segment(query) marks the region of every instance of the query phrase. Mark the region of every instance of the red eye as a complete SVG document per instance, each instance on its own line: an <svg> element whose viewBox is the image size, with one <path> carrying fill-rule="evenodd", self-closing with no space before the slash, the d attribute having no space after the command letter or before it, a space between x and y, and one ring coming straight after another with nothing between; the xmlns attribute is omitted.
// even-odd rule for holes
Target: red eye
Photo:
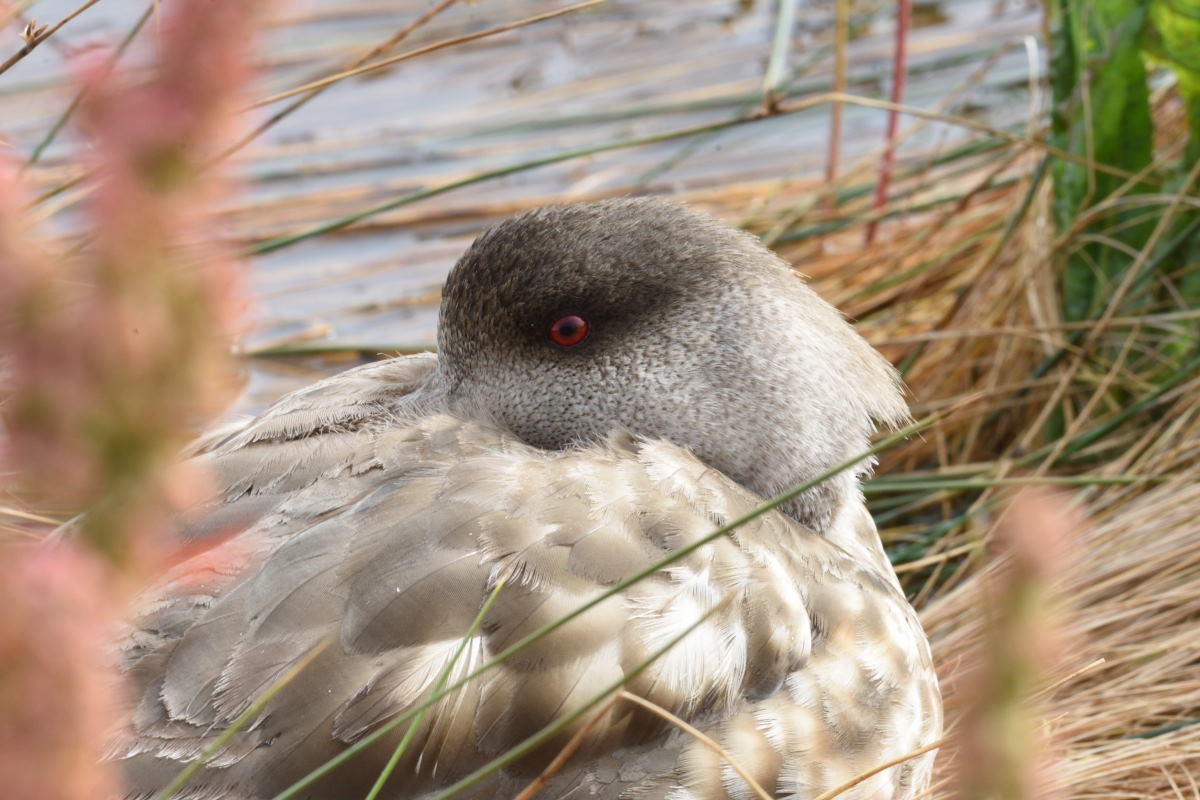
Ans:
<svg viewBox="0 0 1200 800"><path fill-rule="evenodd" d="M547 333L548 337L553 343L562 347L570 347L578 344L584 340L587 336L589 328L587 321L578 315L564 315L556 319L550 326Z"/></svg>

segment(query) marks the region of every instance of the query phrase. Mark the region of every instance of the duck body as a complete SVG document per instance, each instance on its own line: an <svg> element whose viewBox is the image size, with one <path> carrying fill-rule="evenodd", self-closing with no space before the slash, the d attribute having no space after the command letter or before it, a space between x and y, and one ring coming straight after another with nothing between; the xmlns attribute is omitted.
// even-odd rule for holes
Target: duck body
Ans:
<svg viewBox="0 0 1200 800"><path fill-rule="evenodd" d="M432 798L503 756L506 763L463 790L466 797L514 798L570 744L574 755L545 774L538 797L707 799L753 797L752 780L770 796L811 798L938 738L942 712L927 641L885 557L856 485L867 464L713 539L713 530L747 514L768 497L862 451L874 420L893 423L905 415L892 370L834 312L748 237L672 203L630 200L539 210L501 225L472 245L446 283L436 356L410 356L361 367L289 395L255 420L209 434L196 447L222 490L181 522L183 536L214 543L167 574L140 604L122 646L135 697L129 724L114 746L134 798L150 798L256 703L256 711L177 796L188 799L269 800L330 759L382 731L376 742L295 795L320 800L366 796L410 724L394 722L429 697L441 680L453 686L526 638L591 602L595 604L430 706L380 797ZM927 786L933 755L924 754L883 770L841 796L908 799ZM702 729L740 768L644 705L616 694L621 689ZM517 756L504 756L553 724L557 732Z"/></svg>

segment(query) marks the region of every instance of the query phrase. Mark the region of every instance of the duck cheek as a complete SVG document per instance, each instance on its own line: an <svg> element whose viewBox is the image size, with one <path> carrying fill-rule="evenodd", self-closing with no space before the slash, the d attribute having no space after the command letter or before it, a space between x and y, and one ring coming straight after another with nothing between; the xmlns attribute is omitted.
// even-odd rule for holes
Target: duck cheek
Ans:
<svg viewBox="0 0 1200 800"><path fill-rule="evenodd" d="M602 438L606 432L601 420L597 418L596 410L570 395L545 396L542 402L535 407L522 409L505 421L510 430L525 442L538 448L560 450L577 444Z"/></svg>
<svg viewBox="0 0 1200 800"><path fill-rule="evenodd" d="M560 450L582 443L602 439L613 426L608 399L590 391L587 385L572 381L556 380L553 375L548 374L533 380L525 392L508 394L506 398L520 398L516 401L503 402L494 413L495 419L528 444L544 449Z"/></svg>

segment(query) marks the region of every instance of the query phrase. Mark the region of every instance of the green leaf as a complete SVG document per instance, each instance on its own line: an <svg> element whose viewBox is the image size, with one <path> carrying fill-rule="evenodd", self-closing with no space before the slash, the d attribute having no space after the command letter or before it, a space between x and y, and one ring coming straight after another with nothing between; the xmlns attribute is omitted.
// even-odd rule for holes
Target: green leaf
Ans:
<svg viewBox="0 0 1200 800"><path fill-rule="evenodd" d="M1179 93L1184 102L1189 126L1190 138L1185 159L1184 172L1200 158L1200 0L1152 0L1149 7L1148 23L1144 33L1143 47L1148 56L1155 62L1170 69L1176 77Z"/></svg>
<svg viewBox="0 0 1200 800"><path fill-rule="evenodd" d="M1144 0L1054 0L1049 7L1051 27L1052 143L1092 161L1135 172L1152 162L1153 128L1141 45L1147 24L1147 9ZM1129 262L1128 256L1111 247L1094 242L1071 252L1063 277L1064 313L1071 322L1094 317ZM1079 212L1104 200L1123 184L1122 178L1098 172L1089 165L1058 161L1053 165L1055 218L1060 230L1070 229ZM1100 221L1116 240L1136 250L1146 239L1153 225L1148 221L1132 224L1117 214Z"/></svg>
<svg viewBox="0 0 1200 800"><path fill-rule="evenodd" d="M1200 0L1152 0L1143 42L1144 50L1153 63L1169 69L1175 76L1179 95L1183 102L1188 124L1189 140L1177 178L1169 181L1165 189L1174 192L1183 182L1184 177L1200 160ZM1200 234L1193 233L1180 249L1180 256L1174 260L1175 274L1172 276L1180 298L1190 308L1200 307ZM1194 326L1176 342L1173 355L1181 356L1194 350L1198 343ZM1179 229L1188 221L1182 218L1175 227Z"/></svg>

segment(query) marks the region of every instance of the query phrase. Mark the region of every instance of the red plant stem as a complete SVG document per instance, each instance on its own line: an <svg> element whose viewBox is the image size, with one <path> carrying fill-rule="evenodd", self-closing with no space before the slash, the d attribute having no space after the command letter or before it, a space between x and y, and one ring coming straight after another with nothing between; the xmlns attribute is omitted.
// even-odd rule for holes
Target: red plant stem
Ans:
<svg viewBox="0 0 1200 800"><path fill-rule="evenodd" d="M911 17L911 0L898 0L896 30L893 65L893 79L890 96L891 103L899 105L902 101L907 73L907 40ZM879 212L886 203L888 189L894 166L894 149L899 119L899 110L893 107L888 113L886 133L887 145L881 160L880 171L873 202L873 210ZM869 223L865 236L865 244L869 245L873 242L878 222L878 217Z"/></svg>

